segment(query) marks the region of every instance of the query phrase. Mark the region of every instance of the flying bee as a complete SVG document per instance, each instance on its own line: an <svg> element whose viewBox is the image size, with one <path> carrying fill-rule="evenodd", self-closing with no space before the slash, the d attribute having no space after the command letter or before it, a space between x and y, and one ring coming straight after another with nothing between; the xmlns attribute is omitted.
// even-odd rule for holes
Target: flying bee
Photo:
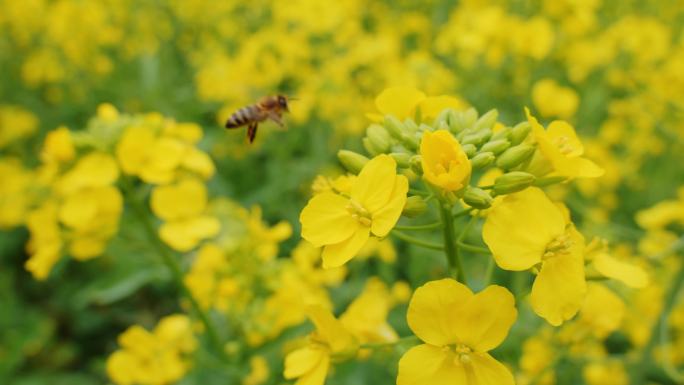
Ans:
<svg viewBox="0 0 684 385"><path fill-rule="evenodd" d="M284 95L265 96L255 104L240 108L229 117L225 125L228 129L238 128L247 125L247 137L252 144L256 134L258 124L268 119L272 120L281 127L285 127L282 121L283 112L289 112L288 101L288 97Z"/></svg>

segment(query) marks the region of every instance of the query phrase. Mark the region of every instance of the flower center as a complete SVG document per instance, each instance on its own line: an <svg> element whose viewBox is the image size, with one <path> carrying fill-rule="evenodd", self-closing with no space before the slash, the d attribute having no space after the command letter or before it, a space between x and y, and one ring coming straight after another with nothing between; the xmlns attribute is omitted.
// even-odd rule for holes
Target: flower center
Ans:
<svg viewBox="0 0 684 385"><path fill-rule="evenodd" d="M471 348L463 344L457 344L454 346L445 346L442 350L452 352L454 355L454 364L467 364L471 362L471 358L472 350Z"/></svg>
<svg viewBox="0 0 684 385"><path fill-rule="evenodd" d="M372 217L369 211L364 208L361 204L353 200L350 200L346 207L347 211L351 214L351 216L355 219L361 224L365 226L370 226L372 222Z"/></svg>
<svg viewBox="0 0 684 385"><path fill-rule="evenodd" d="M567 254L570 252L570 248L573 244L573 242L568 234L564 233L554 239L548 244L542 257L542 261L562 254Z"/></svg>
<svg viewBox="0 0 684 385"><path fill-rule="evenodd" d="M559 136L554 139L554 143L559 150L562 154L566 155L574 151L574 149L572 145L569 137L565 136Z"/></svg>

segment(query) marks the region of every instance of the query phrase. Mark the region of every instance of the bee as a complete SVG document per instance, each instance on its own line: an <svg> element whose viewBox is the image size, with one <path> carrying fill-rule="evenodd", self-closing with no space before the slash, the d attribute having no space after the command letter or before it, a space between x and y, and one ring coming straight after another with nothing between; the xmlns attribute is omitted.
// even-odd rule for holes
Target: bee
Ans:
<svg viewBox="0 0 684 385"><path fill-rule="evenodd" d="M240 108L229 117L225 125L227 129L238 128L247 125L247 136L251 144L254 140L258 124L268 119L272 120L281 127L284 127L282 119L283 112L289 112L288 97L284 95L280 95L265 96L255 104Z"/></svg>

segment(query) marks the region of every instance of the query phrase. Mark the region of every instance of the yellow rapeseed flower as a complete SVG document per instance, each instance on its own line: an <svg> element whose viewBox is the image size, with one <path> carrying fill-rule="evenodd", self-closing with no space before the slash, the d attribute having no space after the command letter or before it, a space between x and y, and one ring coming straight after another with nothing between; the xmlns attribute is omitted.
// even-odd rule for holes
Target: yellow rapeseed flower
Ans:
<svg viewBox="0 0 684 385"><path fill-rule="evenodd" d="M517 193L506 196L499 204L492 208L483 226L483 239L491 250L498 266L505 270L520 271L537 268L539 272L532 287L531 301L534 311L553 325L557 326L574 316L582 304L586 290L584 267L584 240L581 234L575 230L571 223L567 223L561 210L539 188L529 188Z"/></svg>
<svg viewBox="0 0 684 385"><path fill-rule="evenodd" d="M329 370L332 357L350 357L358 350L358 343L354 336L346 330L342 323L320 305L313 305L308 307L308 316L317 329L309 336L309 344L290 353L285 358L284 378L289 379L298 379L295 385L322 385Z"/></svg>
<svg viewBox="0 0 684 385"><path fill-rule="evenodd" d="M431 184L442 189L446 192L457 192L463 189L469 182L472 168L469 160L458 141L452 134L445 130L438 130L434 132L425 132L422 138L420 146L420 152L422 159L423 177Z"/></svg>
<svg viewBox="0 0 684 385"><path fill-rule="evenodd" d="M575 91L571 88L561 86L553 79L546 78L540 80L535 83L532 89L532 99L535 106L543 117L558 117L564 119L571 118L575 113L579 104L579 97Z"/></svg>
<svg viewBox="0 0 684 385"><path fill-rule="evenodd" d="M604 170L590 160L583 158L584 148L573 127L565 121L552 121L546 131L526 107L525 111L529 123L532 127L532 132L538 146L538 151L530 166L530 171L536 174L545 174L551 172L555 174L569 178L595 178L603 175Z"/></svg>
<svg viewBox="0 0 684 385"><path fill-rule="evenodd" d="M184 252L192 249L202 240L216 235L220 229L220 223L217 219L204 213L207 203L207 195L206 186L198 180L193 178L187 178L175 184L156 187L152 192L151 201L152 211L159 217L166 221L159 229L160 239L176 250Z"/></svg>
<svg viewBox="0 0 684 385"><path fill-rule="evenodd" d="M408 180L405 176L396 174L396 162L392 157L383 154L372 159L363 168L354 183L349 198L329 191L315 195L301 212L300 219L302 226L302 237L317 247L325 247L322 255L324 267L336 267L344 264L356 255L368 240L371 234L378 237L385 237L398 221L404 206L408 189Z"/></svg>
<svg viewBox="0 0 684 385"><path fill-rule="evenodd" d="M498 286L490 286L476 294L464 285L452 279L444 279L429 282L415 291L408 308L407 319L410 329L425 343L412 348L402 356L399 362L397 385L425 385L442 384L465 385L514 385L513 375L506 367L491 356L488 352L498 346L506 337L517 316L513 295L505 288Z"/></svg>

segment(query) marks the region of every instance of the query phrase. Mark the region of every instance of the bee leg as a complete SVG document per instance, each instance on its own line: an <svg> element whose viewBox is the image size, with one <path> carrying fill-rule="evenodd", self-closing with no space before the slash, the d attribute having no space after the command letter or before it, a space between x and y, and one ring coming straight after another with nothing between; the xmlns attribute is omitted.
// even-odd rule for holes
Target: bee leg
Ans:
<svg viewBox="0 0 684 385"><path fill-rule="evenodd" d="M257 123L253 123L249 125L247 131L247 136L250 143L252 143L254 140L257 130L258 125Z"/></svg>
<svg viewBox="0 0 684 385"><path fill-rule="evenodd" d="M282 120L282 116L280 114L276 113L269 113L269 118L277 124L280 128L284 128L285 126Z"/></svg>

